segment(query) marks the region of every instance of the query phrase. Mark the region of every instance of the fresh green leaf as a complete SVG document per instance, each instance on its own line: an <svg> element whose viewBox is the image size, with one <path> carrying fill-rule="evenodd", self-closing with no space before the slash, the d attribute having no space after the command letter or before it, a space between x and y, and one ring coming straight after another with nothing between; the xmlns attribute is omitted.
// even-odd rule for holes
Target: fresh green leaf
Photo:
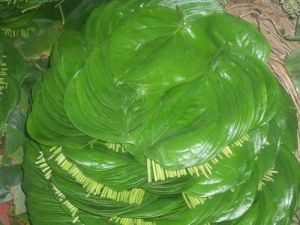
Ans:
<svg viewBox="0 0 300 225"><path fill-rule="evenodd" d="M105 1L84 21L94 3L90 1L65 9L70 12L65 21L70 23L57 41L51 53L50 67L33 88L33 103L27 124L27 131L32 139L26 142L24 165L24 187L29 214L33 225L79 224L154 225L182 225L251 223L264 224L274 224L278 220L284 225L289 222L299 194L299 166L293 156L297 143L296 110L291 100L267 66L271 48L255 27L224 12L219 1L197 0L152 0ZM78 11L86 6L82 16Z"/></svg>

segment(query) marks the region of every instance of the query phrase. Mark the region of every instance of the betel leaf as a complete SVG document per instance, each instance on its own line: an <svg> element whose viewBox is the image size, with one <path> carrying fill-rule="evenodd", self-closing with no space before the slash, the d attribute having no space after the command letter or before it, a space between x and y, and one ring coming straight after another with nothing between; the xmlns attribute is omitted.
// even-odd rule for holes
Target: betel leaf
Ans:
<svg viewBox="0 0 300 225"><path fill-rule="evenodd" d="M47 20L61 18L62 12L56 7L59 1L57 0L37 0L35 1L29 0L23 1L25 0L2 0L0 3L0 28L5 34L7 36L11 38L27 38L38 29L35 19L39 19L42 17Z"/></svg>
<svg viewBox="0 0 300 225"><path fill-rule="evenodd" d="M299 166L292 155L295 151L297 141L296 110L290 98L267 66L270 49L269 45L255 27L242 20L225 13L218 1L198 0L152 0L106 1L93 11L82 29L66 30L59 38L52 52L50 67L39 82L34 86L32 107L27 124L27 131L32 139L26 142L23 185L27 198L28 211L33 225L75 224L164 225L229 224L240 221L253 221L253 217L257 218L256 225L271 224L279 218L283 223L290 220L299 191ZM276 203L282 203L279 208L285 215L275 208ZM274 202L266 202L267 197L274 197ZM282 164L288 160L288 167Z"/></svg>
<svg viewBox="0 0 300 225"><path fill-rule="evenodd" d="M32 20L34 16L36 13L36 9L30 10L26 12L23 12L22 9L13 4L9 4L6 2L1 1L0 4L0 30L4 32L6 36L13 37L21 35L19 36L25 37L29 36L29 31L33 29L33 24Z"/></svg>
<svg viewBox="0 0 300 225"><path fill-rule="evenodd" d="M78 32L72 31L74 32L66 32L61 38L59 42L55 47L52 53L53 56L50 63L57 66L52 70L48 71L44 79L48 81L50 86L45 86L43 85L35 87L34 91L36 98L40 99L34 107L28 121L28 130L30 131L30 135L41 143L48 145L54 145L58 142L64 143L81 142L87 143L91 139L75 128L73 124L69 122L63 107L63 98L64 100L63 91L66 84L70 78L70 74L76 73L82 64L85 57L86 51L83 45L82 38ZM64 65L64 58L70 60L67 66ZM80 55L83 57L72 57L75 55Z"/></svg>
<svg viewBox="0 0 300 225"><path fill-rule="evenodd" d="M61 23L47 20L38 20L34 23L36 23L37 27L35 32L31 34L28 38L24 39L17 40L18 48L23 56L24 57L28 59L38 59L41 57L49 57L50 54L53 46L55 42L59 36L62 31L62 27Z"/></svg>

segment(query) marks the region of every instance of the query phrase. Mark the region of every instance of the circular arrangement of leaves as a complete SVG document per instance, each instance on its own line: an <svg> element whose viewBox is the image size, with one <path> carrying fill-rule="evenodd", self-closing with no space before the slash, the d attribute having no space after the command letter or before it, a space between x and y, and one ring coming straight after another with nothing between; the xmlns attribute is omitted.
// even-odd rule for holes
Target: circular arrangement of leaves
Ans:
<svg viewBox="0 0 300 225"><path fill-rule="evenodd" d="M33 224L142 224L149 225L218 224L289 224L299 193L299 165L294 156L297 145L297 124L296 111L290 98L281 87L266 65L269 55L269 47L262 35L250 24L227 14L216 1L196 0L192 1L133 0L129 1L111 1L94 10L82 31L66 31L57 43L52 53L50 68L39 83L34 86L33 103L27 126L29 134L33 139L26 146L24 169L24 186L27 196L28 210Z"/></svg>
<svg viewBox="0 0 300 225"><path fill-rule="evenodd" d="M113 0L109 1L81 0L50 1L46 0L0 0L0 224L52 225L57 224L175 225L242 224L284 224L297 223L297 216L292 220L294 210L299 200L299 164L295 158L295 151L297 147L297 123L296 110L299 106L293 84L283 68L284 60L279 53L290 51L298 44L290 42L287 49L285 39L298 40L299 28L293 38L290 32L283 32L272 18L264 14L264 7L259 2L227 4L226 9L258 25L261 31L270 42L272 49L259 31L252 25L225 12L222 6L226 1L216 0ZM286 66L297 87L299 50L295 50L287 59ZM280 66L277 76L289 95L285 92L268 67L277 72L275 64ZM288 6L297 6L297 1L280 1L284 9ZM26 197L27 215L21 184L22 179ZM292 18L298 13L289 12ZM241 11L249 7L255 10ZM20 165L24 159L22 171ZM288 28L294 30L294 25Z"/></svg>

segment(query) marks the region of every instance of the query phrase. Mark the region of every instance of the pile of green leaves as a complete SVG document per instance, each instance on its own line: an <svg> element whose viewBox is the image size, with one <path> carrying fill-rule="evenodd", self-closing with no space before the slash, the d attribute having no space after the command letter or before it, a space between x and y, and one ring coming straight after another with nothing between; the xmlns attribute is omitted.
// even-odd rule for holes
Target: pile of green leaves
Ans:
<svg viewBox="0 0 300 225"><path fill-rule="evenodd" d="M295 108L290 98L277 81L266 65L270 50L264 38L253 26L224 12L217 1L203 0L131 0L127 1L113 0L95 9L81 31L69 29L63 33L53 49L49 70L33 88L33 105L27 124L28 133L32 139L26 145L24 168L24 186L30 218L33 225L75 224L170 225L226 224L289 224L299 195L299 165L294 156L297 145L297 121Z"/></svg>
<svg viewBox="0 0 300 225"><path fill-rule="evenodd" d="M40 1L36 0L20 1L14 1L0 0L0 206L5 206L10 205L10 210L9 214L12 224L28 224L25 203L25 197L21 189L22 173L21 165L23 160L23 146L28 137L25 126L27 118L28 111L31 107L31 90L34 83L41 79L42 75L49 66L49 57L54 43L60 35L65 27L74 27L79 28L89 13L100 2L92 0L83 1L79 0L67 0L58 4L58 1ZM4 219L0 210L0 224Z"/></svg>
<svg viewBox="0 0 300 225"><path fill-rule="evenodd" d="M11 204L10 210L11 222L14 224L26 223L27 217L25 203L25 197L21 188L22 174L21 166L23 159L23 148L26 138L25 124L27 119L27 114L30 104L31 89L32 83L42 74L42 61L39 55L50 51L52 45L42 45L47 41L53 44L59 33L51 29L51 36L48 36L43 42L31 44L34 38L40 39L41 33L48 29L50 32L50 27L54 27L55 21L45 17L42 22L35 21L37 8L23 12L19 4L2 1L0 3L0 103L0 140L1 144L0 151L0 204L7 202ZM34 29L38 33L31 35ZM4 218L0 218L0 225L2 220ZM48 24L48 28L43 24Z"/></svg>

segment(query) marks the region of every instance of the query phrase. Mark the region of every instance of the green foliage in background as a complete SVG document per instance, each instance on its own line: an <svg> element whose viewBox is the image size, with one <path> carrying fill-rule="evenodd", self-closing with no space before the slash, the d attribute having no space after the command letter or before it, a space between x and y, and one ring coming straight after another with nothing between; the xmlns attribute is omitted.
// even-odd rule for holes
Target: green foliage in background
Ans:
<svg viewBox="0 0 300 225"><path fill-rule="evenodd" d="M0 30L0 72L0 131L2 150L0 156L0 203L5 202L12 202L12 209L10 215L14 224L19 224L20 221L28 223L26 216L25 197L21 188L22 174L21 165L23 161L23 147L26 138L25 125L27 118L27 112L29 108L31 95L31 84L36 78L32 79L32 74L41 74L40 70L34 69L32 58L28 55L25 56L21 46L37 50L38 54L43 53L36 47L38 43L29 43L34 29L37 35L43 28L37 26L33 19L37 15L35 9L23 12L19 5L8 4L7 2L0 2ZM52 46L43 46L43 50L48 48L49 55ZM35 58L35 65L39 65L40 57ZM57 32L50 31L52 34ZM47 36L46 40L50 40Z"/></svg>
<svg viewBox="0 0 300 225"><path fill-rule="evenodd" d="M14 0L16 1L6 0L0 0L0 29L7 35L11 37L21 36L25 38L29 36L36 28L35 18L48 6L47 3L52 2L56 2L52 0L46 0L42 1L40 0L30 1Z"/></svg>

